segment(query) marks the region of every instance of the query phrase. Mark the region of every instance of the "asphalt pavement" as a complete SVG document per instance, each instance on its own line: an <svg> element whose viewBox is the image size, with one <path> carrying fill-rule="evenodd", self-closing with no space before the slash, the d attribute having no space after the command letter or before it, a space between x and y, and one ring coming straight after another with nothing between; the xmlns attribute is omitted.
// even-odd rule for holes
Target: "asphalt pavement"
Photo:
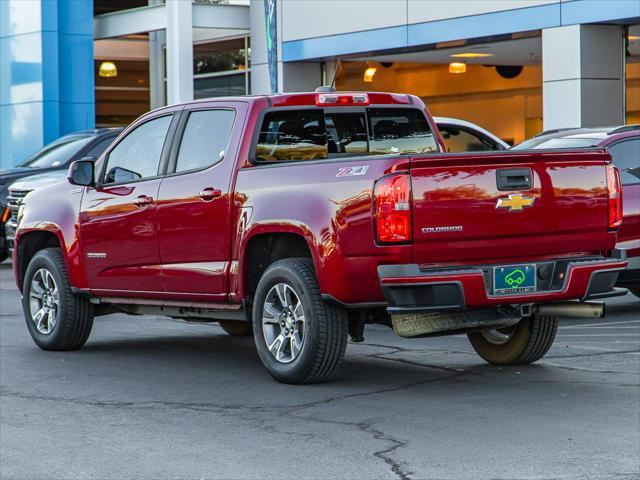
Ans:
<svg viewBox="0 0 640 480"><path fill-rule="evenodd" d="M543 360L532 366L498 368L484 364L471 348L465 336L407 340L395 336L391 330L380 326L367 327L364 344L349 344L343 366L328 384L287 387L272 380L261 365L251 338L230 338L216 325L193 325L156 317L115 315L97 318L88 344L77 352L45 352L38 349L28 336L9 265L0 265L0 479L464 479L640 479L640 301L630 295L607 302L607 317L599 320L563 320L554 346Z"/></svg>

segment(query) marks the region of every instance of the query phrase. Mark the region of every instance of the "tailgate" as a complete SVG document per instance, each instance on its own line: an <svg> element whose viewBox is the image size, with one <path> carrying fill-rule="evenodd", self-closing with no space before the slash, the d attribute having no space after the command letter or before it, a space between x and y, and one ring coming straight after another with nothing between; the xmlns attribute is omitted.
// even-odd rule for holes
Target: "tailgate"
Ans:
<svg viewBox="0 0 640 480"><path fill-rule="evenodd" d="M608 195L605 164L610 161L610 155L603 149L537 152L492 152L485 154L446 154L412 159L410 172L412 181L414 257L416 263L431 265L495 263L553 257L565 257L595 253L607 249Z"/></svg>

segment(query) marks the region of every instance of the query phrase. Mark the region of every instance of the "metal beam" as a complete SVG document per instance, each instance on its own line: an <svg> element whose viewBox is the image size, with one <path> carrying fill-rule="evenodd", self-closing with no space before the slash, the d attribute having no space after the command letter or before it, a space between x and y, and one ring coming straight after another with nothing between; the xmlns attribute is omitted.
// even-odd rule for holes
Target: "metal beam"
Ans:
<svg viewBox="0 0 640 480"><path fill-rule="evenodd" d="M143 7L104 14L94 17L94 38L96 40L165 29L165 5L156 5Z"/></svg>
<svg viewBox="0 0 640 480"><path fill-rule="evenodd" d="M166 8L165 4L160 4L99 15L94 18L94 38L95 40L166 29ZM250 26L249 15L249 6L237 5L192 4L192 27L239 30L249 30Z"/></svg>
<svg viewBox="0 0 640 480"><path fill-rule="evenodd" d="M239 5L209 4L193 4L193 27L200 28L233 29L250 29L249 6Z"/></svg>

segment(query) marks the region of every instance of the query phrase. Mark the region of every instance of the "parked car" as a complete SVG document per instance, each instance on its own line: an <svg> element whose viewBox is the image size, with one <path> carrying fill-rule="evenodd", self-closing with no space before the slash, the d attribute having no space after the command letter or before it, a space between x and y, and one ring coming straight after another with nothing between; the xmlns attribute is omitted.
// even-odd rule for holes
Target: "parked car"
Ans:
<svg viewBox="0 0 640 480"><path fill-rule="evenodd" d="M590 301L627 293L613 286L627 264L624 251L614 248L622 217L619 176L606 150L447 152L431 116L418 96L381 93L327 92L211 99L162 108L146 114L130 125L96 162L77 160L69 169L70 184L55 184L29 193L19 212L13 263L29 333L37 345L46 350L77 350L87 341L95 316L116 312L162 315L192 321L217 322L231 335L253 335L261 362L275 379L289 383L322 382L336 369L344 354L349 333L354 341L362 341L365 323L382 323L405 338L465 332L477 353L489 363L507 365L532 363L546 354L555 337L559 316L603 316L603 304Z"/></svg>
<svg viewBox="0 0 640 480"><path fill-rule="evenodd" d="M629 264L628 269L620 274L618 284L629 289L635 295L640 299L640 125L630 125L618 127L567 129L545 132L516 146L513 150L587 147L597 147L606 148L610 151L613 163L619 169L622 183L624 218L618 234L618 247L627 250Z"/></svg>
<svg viewBox="0 0 640 480"><path fill-rule="evenodd" d="M486 151L489 150L505 150L510 148L510 145L495 135L479 126L471 122L453 118L435 116L434 120L443 139L446 152Z"/></svg>
<svg viewBox="0 0 640 480"><path fill-rule="evenodd" d="M46 185L59 179L64 179L69 166L75 160L87 157L97 158L123 129L119 128L105 128L93 130L76 132L62 137L48 144L12 169L5 170L0 172L0 209L2 222L0 226L0 261L4 260L10 253L15 228L16 214L23 197L32 189L42 185ZM17 186L13 182L36 175L37 179L29 178L28 183Z"/></svg>

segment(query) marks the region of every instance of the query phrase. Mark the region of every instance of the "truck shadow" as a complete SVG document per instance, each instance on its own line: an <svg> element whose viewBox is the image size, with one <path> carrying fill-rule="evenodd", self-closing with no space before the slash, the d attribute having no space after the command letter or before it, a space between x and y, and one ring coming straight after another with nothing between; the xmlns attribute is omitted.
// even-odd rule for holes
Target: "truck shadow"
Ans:
<svg viewBox="0 0 640 480"><path fill-rule="evenodd" d="M271 378L261 364L251 338L234 338L222 333L216 334L207 333L203 335L116 339L93 341L76 353L66 354L66 368L71 367L70 362L92 370L94 375L122 375L130 380L141 381L140 388L152 391L158 389L170 394L172 384L179 385L181 389L188 389L193 396L204 395L213 388L223 388L236 393L238 401L251 403L256 388L265 387L272 390L290 392L292 401L299 392L312 390L321 397L324 392L344 391L348 392L405 390L422 396L425 390L436 391L452 389L459 391L491 388L494 395L501 391L507 393L531 383L547 384L569 382L575 374L552 366L536 365L500 368L488 365L472 354L424 349L407 359L400 354L386 355L383 351L363 353L350 344L340 370L325 384L294 387L280 384ZM255 388L247 389L247 383L253 384Z"/></svg>

